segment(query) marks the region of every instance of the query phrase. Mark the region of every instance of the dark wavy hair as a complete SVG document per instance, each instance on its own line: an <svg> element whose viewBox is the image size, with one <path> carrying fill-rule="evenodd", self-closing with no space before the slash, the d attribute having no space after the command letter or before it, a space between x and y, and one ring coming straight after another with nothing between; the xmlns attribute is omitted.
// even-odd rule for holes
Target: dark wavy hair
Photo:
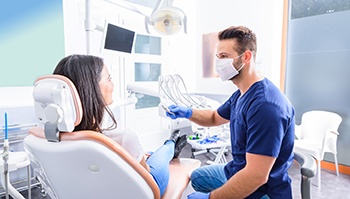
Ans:
<svg viewBox="0 0 350 199"><path fill-rule="evenodd" d="M238 45L237 49L233 49L239 53L240 54L244 53L246 50L250 50L253 54L254 59L255 59L257 51L257 41L255 33L250 30L249 28L242 26L232 26L228 28L220 32L219 31L218 37L219 41L224 40L231 39L235 39Z"/></svg>
<svg viewBox="0 0 350 199"><path fill-rule="evenodd" d="M62 75L68 78L72 81L76 88L82 103L83 115L81 123L75 127L74 131L83 130L91 130L101 132L106 129L102 129L101 125L105 110L111 116L113 123L110 127L106 128L109 130L117 128L117 123L113 114L106 104L104 100L99 86L100 76L104 63L102 58L90 55L70 55L60 60L55 69L53 73L54 74Z"/></svg>

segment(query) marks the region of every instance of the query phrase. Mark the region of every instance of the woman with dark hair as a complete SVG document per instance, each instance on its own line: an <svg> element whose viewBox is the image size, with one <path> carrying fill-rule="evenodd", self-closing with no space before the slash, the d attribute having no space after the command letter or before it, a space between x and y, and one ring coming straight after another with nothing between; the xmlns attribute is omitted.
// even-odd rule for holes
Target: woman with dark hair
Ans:
<svg viewBox="0 0 350 199"><path fill-rule="evenodd" d="M169 179L169 172L168 165L171 160L178 157L182 149L186 144L186 135L180 136L180 131L174 131L171 135L169 139L146 159L139 140L136 134L131 131L123 132L116 130L117 126L116 120L108 107L113 102L112 95L114 86L107 68L101 58L89 55L71 55L62 59L55 68L54 74L62 75L70 79L74 84L77 90L82 103L83 115L81 123L75 127L74 131L85 130L90 130L102 133L114 140L129 152L142 166L148 170L155 180L158 185L162 196L167 186ZM112 124L105 128L102 123L107 116L112 119Z"/></svg>

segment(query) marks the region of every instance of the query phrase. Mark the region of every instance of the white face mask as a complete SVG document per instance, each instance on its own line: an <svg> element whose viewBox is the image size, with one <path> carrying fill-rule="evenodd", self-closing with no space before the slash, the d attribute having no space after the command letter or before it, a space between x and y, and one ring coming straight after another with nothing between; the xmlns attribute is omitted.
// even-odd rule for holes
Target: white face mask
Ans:
<svg viewBox="0 0 350 199"><path fill-rule="evenodd" d="M220 77L222 81L225 81L230 79L234 77L239 74L239 71L243 68L244 64L244 63L242 64L238 70L237 71L233 65L234 59L232 58L226 58L224 59L216 59L216 70Z"/></svg>

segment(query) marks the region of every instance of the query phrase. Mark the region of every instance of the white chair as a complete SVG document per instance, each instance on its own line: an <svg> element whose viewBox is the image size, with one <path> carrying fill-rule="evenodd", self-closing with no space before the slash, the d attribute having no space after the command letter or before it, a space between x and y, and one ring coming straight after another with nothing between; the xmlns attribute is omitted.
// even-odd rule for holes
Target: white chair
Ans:
<svg viewBox="0 0 350 199"><path fill-rule="evenodd" d="M35 175L39 180L51 198L63 198L67 199L74 198L156 198L160 198L160 192L158 186L149 172L145 169L126 151L118 144L106 136L97 132L91 131L82 131L72 132L75 126L79 124L82 115L80 101L74 86L68 79L57 75L52 75L38 79L34 86L33 93L37 115L45 125L44 129L38 127L30 129L30 133L24 140L24 146L29 156ZM182 158L172 160L170 166L170 178L168 186L162 198L171 199L177 199L181 198L184 191L189 186L190 172L201 165L198 160Z"/></svg>
<svg viewBox="0 0 350 199"><path fill-rule="evenodd" d="M328 152L333 154L336 168L336 174L339 175L337 155L337 138L339 134L338 129L342 119L338 114L332 112L319 110L314 110L312 111L305 112L302 116L300 125L296 125L295 134L296 138L294 148L295 151L303 152L309 154L314 157L317 161L318 188L322 187L321 186L321 162L324 158L324 154Z"/></svg>

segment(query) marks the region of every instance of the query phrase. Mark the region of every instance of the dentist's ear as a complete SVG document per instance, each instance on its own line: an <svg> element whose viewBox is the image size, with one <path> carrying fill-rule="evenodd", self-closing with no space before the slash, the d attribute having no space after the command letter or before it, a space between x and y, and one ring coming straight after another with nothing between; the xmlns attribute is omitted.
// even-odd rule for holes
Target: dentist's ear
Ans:
<svg viewBox="0 0 350 199"><path fill-rule="evenodd" d="M243 59L244 64L245 63L251 62L250 61L253 55L252 51L248 50L244 52L244 56L241 57L245 57Z"/></svg>

